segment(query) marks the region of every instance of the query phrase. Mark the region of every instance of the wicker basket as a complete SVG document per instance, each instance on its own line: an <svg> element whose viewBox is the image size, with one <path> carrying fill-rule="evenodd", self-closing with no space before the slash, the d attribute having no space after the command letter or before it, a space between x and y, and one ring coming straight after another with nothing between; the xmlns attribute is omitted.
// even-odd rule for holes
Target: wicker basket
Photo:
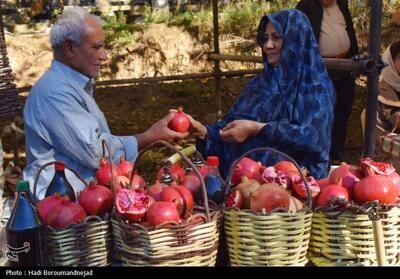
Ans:
<svg viewBox="0 0 400 279"><path fill-rule="evenodd" d="M204 207L196 207L192 216L182 224L172 222L163 224L155 228L146 227L139 223L127 224L122 221L114 209L111 219L113 236L116 249L124 266L214 266L216 261L221 219L222 215L218 208L213 209L209 207L203 179L199 171L184 154L177 150L171 145L163 141L157 141L140 152L136 162L138 161L143 153L156 145L162 144L176 151L186 163L192 166L199 177L203 188Z"/></svg>
<svg viewBox="0 0 400 279"><path fill-rule="evenodd" d="M224 227L226 236L230 262L232 266L303 266L309 261L306 257L310 235L312 217L311 206L311 195L308 184L302 173L300 168L296 162L287 155L271 148L265 147L253 149L244 154L232 164L228 178L228 185L231 185L231 179L234 168L241 159L253 152L267 151L271 151L287 158L296 165L300 172L308 191L308 204L303 211L292 213L283 212L257 213L247 209L241 210L234 208L224 208Z"/></svg>
<svg viewBox="0 0 400 279"><path fill-rule="evenodd" d="M363 266L380 265L379 263L377 246L381 246L384 261L382 265L395 265L399 264L400 256L400 209L394 206L386 208L362 207L354 207L350 210L334 211L329 211L325 208L320 209L313 214L312 225L308 257L316 266ZM382 229L376 230L377 221L379 221ZM376 218L372 218L370 213L375 211ZM383 239L379 244L379 238Z"/></svg>
<svg viewBox="0 0 400 279"><path fill-rule="evenodd" d="M56 229L46 226L46 263L50 266L106 266L110 264L111 260L111 239L110 222L109 213L101 217L97 216L89 216L81 223L75 224L63 229ZM44 168L59 162L54 161L44 164L39 170L35 178L33 194L36 198L36 193L37 183L39 179L40 173ZM65 166L71 171L86 185L86 183L77 172Z"/></svg>

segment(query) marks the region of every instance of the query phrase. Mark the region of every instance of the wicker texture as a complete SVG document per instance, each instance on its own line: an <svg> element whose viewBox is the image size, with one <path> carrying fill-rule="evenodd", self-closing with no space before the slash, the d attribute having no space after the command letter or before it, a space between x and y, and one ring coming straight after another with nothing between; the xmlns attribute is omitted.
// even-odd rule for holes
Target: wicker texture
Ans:
<svg viewBox="0 0 400 279"><path fill-rule="evenodd" d="M377 265L377 261L372 222L367 214L357 214L352 211L345 211L343 212L314 212L312 220L312 229L311 233L308 258L316 265L321 266L366 266ZM393 209L377 212L382 222L387 265L396 265L399 263L400 249L400 208L391 208Z"/></svg>
<svg viewBox="0 0 400 279"><path fill-rule="evenodd" d="M0 117L5 117L14 116L20 110L21 106L18 99L18 92L15 85L15 79L12 73L12 70L10 66L9 61L7 54L6 44L4 36L4 26L2 17L2 13L1 2L0 5Z"/></svg>
<svg viewBox="0 0 400 279"><path fill-rule="evenodd" d="M107 215L103 220L97 216L88 216L84 222L69 227L69 228L56 230L49 227L46 228L47 262L50 266L106 266L110 264L111 258L111 243L110 222Z"/></svg>

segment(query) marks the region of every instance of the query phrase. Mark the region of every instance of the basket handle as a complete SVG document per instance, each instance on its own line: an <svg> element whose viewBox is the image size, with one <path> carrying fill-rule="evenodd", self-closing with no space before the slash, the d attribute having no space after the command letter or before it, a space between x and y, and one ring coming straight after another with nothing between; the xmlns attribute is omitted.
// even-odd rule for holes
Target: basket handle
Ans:
<svg viewBox="0 0 400 279"><path fill-rule="evenodd" d="M226 187L225 198L225 200L228 195L230 187L231 189L232 184L231 180L235 167L240 160L245 157L252 153L266 151L270 151L277 154L281 155L287 159L295 165L299 172L301 177L305 184L307 191L307 204L310 210L312 209L312 197L310 187L307 181L306 180L301 168L293 158L286 154L273 148L267 147L257 147L259 148L255 148L248 151L242 155L232 163L229 170L229 174L227 178L227 183L226 183L228 187Z"/></svg>
<svg viewBox="0 0 400 279"><path fill-rule="evenodd" d="M174 151L180 155L183 160L193 168L200 181L202 189L205 209L206 210L207 222L211 221L208 203L208 199L204 180L200 172L196 166L189 160L185 154L176 148L174 146L163 140L159 140L157 141L156 141L144 148L140 151L137 158L136 157L136 161L137 163L144 153L157 145L163 145ZM132 183L135 170L137 164L135 163L133 166L131 173L130 181L129 185L133 184Z"/></svg>
<svg viewBox="0 0 400 279"><path fill-rule="evenodd" d="M76 176L87 188L88 184L86 182L77 171L74 170L67 166L64 162L60 161L51 161L41 166L38 171L35 177L33 191L33 195L37 202L37 200L38 200L36 196L37 188L37 184L40 177L40 174L43 169L50 165L52 165L58 163L62 163L66 169L67 169L76 175ZM74 189L75 196L77 194Z"/></svg>
<svg viewBox="0 0 400 279"><path fill-rule="evenodd" d="M112 160L112 155L109 147L106 141L103 138L102 143L102 157L108 159L108 163L110 167L111 177L111 184L110 186L113 193L114 197L116 196L115 183L113 171L114 165L113 167ZM105 155L105 151L107 151L108 155L108 156Z"/></svg>

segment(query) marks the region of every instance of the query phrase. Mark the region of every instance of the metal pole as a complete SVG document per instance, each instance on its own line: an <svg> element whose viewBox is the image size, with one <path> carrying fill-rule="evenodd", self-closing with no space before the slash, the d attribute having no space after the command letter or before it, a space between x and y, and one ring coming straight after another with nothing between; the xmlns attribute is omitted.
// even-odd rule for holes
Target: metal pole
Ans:
<svg viewBox="0 0 400 279"><path fill-rule="evenodd" d="M375 136L376 119L378 90L380 69L376 67L368 76L368 83L367 81L368 91L366 113L366 123L363 156L372 156L375 151ZM370 48L369 50L370 58L375 61L376 65L378 65L380 61L381 28L382 12L382 0L376 0L370 1L371 9L370 42L369 43Z"/></svg>
<svg viewBox="0 0 400 279"><path fill-rule="evenodd" d="M215 55L220 53L219 42L219 33L218 12L218 2L217 0L213 0L212 2L213 6L213 29L214 47L214 51ZM220 61L215 59L214 64L214 71L217 75L215 77L215 87L217 102L217 115L218 119L222 119L221 100L221 91L220 86L221 78L219 74L220 72Z"/></svg>

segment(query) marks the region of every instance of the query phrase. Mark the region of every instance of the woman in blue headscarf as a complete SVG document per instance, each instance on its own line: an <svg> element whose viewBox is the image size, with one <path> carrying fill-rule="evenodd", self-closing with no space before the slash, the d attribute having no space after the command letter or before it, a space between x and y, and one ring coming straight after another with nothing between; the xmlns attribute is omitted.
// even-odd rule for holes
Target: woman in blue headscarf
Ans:
<svg viewBox="0 0 400 279"><path fill-rule="evenodd" d="M327 176L332 120L333 122L334 89L321 56L311 27L307 18L302 12L295 10L286 10L264 16L261 20L258 31L258 43L262 49L264 69L261 73L249 82L237 101L222 120L212 125L204 126L199 122L191 118L192 130L196 136L196 146L203 156L216 155L220 157L220 171L225 178L228 174L229 168L233 161L250 149L264 146L274 148L291 156L302 166L307 168L314 177L318 179ZM267 165L271 165L278 161L284 159L271 154L260 154L254 153L251 157Z"/></svg>

